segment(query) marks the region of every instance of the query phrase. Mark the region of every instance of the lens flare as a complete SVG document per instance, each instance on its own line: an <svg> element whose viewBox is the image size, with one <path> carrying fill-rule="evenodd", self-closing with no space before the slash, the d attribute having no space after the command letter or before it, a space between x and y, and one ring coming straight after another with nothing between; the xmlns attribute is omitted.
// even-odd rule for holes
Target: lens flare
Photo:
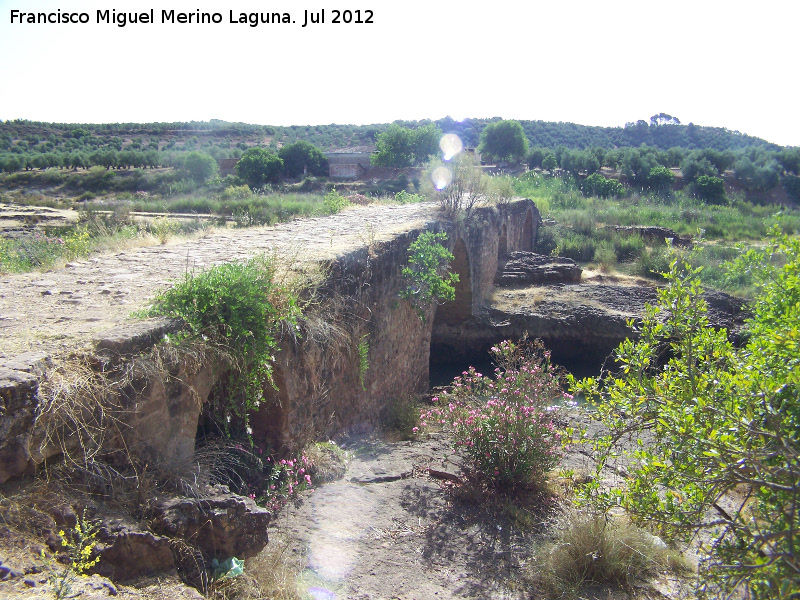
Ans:
<svg viewBox="0 0 800 600"><path fill-rule="evenodd" d="M455 134L450 133L442 136L439 143L440 148L444 154L443 158L447 161L451 159L463 149L463 145L459 136Z"/></svg>
<svg viewBox="0 0 800 600"><path fill-rule="evenodd" d="M441 166L434 169L431 175L432 181L437 190L443 190L452 180L452 173L446 166Z"/></svg>

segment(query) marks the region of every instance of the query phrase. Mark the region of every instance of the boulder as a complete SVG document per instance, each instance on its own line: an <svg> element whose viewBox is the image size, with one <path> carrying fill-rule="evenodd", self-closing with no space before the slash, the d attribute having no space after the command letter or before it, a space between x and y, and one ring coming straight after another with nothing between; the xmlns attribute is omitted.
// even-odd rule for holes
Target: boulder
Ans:
<svg viewBox="0 0 800 600"><path fill-rule="evenodd" d="M97 535L99 542L95 548L100 559L93 571L114 581L122 581L169 570L175 566L169 538L142 529L135 523L122 519L103 520Z"/></svg>
<svg viewBox="0 0 800 600"><path fill-rule="evenodd" d="M231 557L244 558L256 555L268 542L267 528L272 514L259 506L251 499L233 494L224 486L216 485L205 489L202 496L195 498L170 498L157 500L151 507L149 515L153 532L171 537L182 539L199 550L208 558L226 559Z"/></svg>
<svg viewBox="0 0 800 600"><path fill-rule="evenodd" d="M49 360L46 354L38 352L31 352L3 361L0 365L0 484L13 477L32 472L35 467L35 462L31 456L31 436L38 409L38 376L47 365Z"/></svg>
<svg viewBox="0 0 800 600"><path fill-rule="evenodd" d="M536 285L562 283L580 283L582 270L572 259L544 255L528 252L517 251L512 253L504 260L499 263L495 282L499 286L503 287L527 285Z"/></svg>
<svg viewBox="0 0 800 600"><path fill-rule="evenodd" d="M646 241L650 242L665 243L667 239L671 239L673 244L678 247L691 248L693 244L692 236L681 236L677 233L669 228L653 226L615 226L613 230L623 233L630 233L639 235Z"/></svg>

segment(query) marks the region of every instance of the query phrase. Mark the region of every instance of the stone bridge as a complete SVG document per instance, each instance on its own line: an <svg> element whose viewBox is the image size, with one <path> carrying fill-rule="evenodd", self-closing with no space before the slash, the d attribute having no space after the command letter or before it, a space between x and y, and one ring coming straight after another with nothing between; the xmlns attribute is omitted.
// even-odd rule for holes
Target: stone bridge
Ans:
<svg viewBox="0 0 800 600"><path fill-rule="evenodd" d="M205 406L224 390L226 365L204 353L166 352L161 343L165 333L179 326L166 320L134 321L128 315L147 306L149 298L185 273L265 252L324 267L319 306L306 313L299 332L285 332L275 364L275 388L264 384L266 401L251 418L254 440L260 447L291 448L311 437L373 426L381 409L395 399L427 390L432 336L437 329L466 322L483 309L494 285L499 257L514 251L532 251L541 217L531 200L518 200L508 204L478 209L469 219L448 220L432 204L354 207L332 217L299 220L269 228L210 231L194 240L130 250L71 263L64 268L44 273L0 276L0 482L32 471L40 463L83 441L84 431L53 408L54 400L73 402L90 422L97 423L97 411L86 398L79 378L69 376L72 368L121 382L108 390L120 424L101 450L111 456L122 447L175 466L191 461ZM398 295L406 285L401 275L410 243L425 231L446 232L454 260L450 268L460 276L454 301L429 309L424 320ZM358 345L368 344L368 369L362 372Z"/></svg>

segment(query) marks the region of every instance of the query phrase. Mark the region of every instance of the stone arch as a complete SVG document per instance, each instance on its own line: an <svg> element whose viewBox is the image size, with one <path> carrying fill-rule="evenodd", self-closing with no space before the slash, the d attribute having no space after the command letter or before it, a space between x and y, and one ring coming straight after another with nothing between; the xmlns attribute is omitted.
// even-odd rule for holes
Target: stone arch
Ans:
<svg viewBox="0 0 800 600"><path fill-rule="evenodd" d="M472 316L472 301L473 297L469 254L464 239L458 238L452 251L454 258L450 265L450 271L459 275L459 281L455 284L455 297L453 301L447 302L437 307L434 320L434 328L438 324L458 324L464 322Z"/></svg>
<svg viewBox="0 0 800 600"><path fill-rule="evenodd" d="M532 211L529 209L526 214L523 226L520 250L529 252L533 252L534 246L533 223Z"/></svg>
<svg viewBox="0 0 800 600"><path fill-rule="evenodd" d="M502 258L508 254L508 241L507 226L504 222L501 228L499 241L498 246L498 259Z"/></svg>

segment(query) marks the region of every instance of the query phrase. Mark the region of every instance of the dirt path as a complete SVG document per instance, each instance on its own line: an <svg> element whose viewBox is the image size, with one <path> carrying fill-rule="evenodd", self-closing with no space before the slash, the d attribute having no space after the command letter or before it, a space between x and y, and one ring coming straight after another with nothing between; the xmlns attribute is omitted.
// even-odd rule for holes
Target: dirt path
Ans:
<svg viewBox="0 0 800 600"><path fill-rule="evenodd" d="M300 577L299 588L307 597L322 600L391 600L455 599L474 598L511 599L528 597L521 588L520 571L531 548L532 534L519 528L494 506L453 500L442 481L428 475L428 468L454 475L461 472L453 458L451 445L443 435L435 434L425 441L389 443L373 440L349 445L354 455L342 480L324 485L305 495L301 504L285 507L276 520L276 531L291 540L292 551L307 554L307 567Z"/></svg>
<svg viewBox="0 0 800 600"><path fill-rule="evenodd" d="M50 354L85 344L98 332L111 328L127 319L133 311L145 307L149 299L187 271L204 269L216 264L238 260L263 252L283 251L302 261L315 261L333 258L351 250L417 227L436 218L436 205L422 204L352 207L334 216L297 220L272 227L214 230L201 237L158 246L139 248L69 263L66 267L52 271L0 276L0 360L31 351L44 351Z"/></svg>

